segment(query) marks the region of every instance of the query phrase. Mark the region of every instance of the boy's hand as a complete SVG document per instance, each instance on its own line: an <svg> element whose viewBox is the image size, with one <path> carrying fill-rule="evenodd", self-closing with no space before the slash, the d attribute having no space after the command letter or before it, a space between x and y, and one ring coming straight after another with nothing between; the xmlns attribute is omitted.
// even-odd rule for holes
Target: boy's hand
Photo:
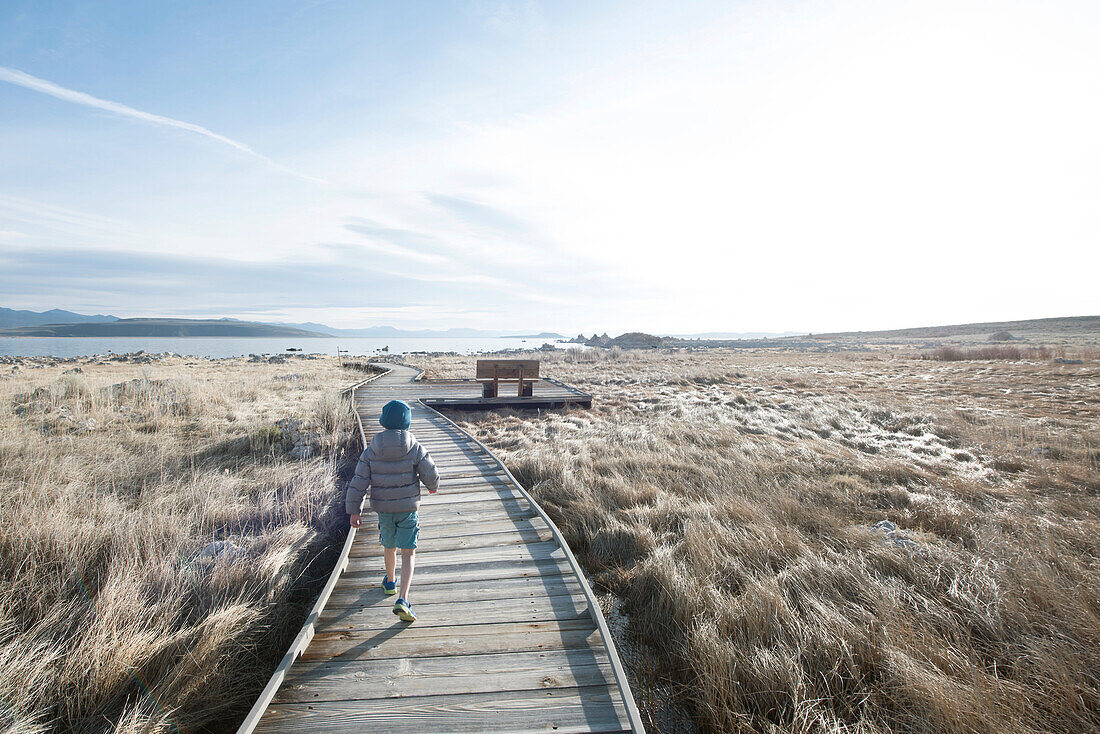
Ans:
<svg viewBox="0 0 1100 734"><path fill-rule="evenodd" d="M360 514L350 515L350 526L353 528L359 528L361 525L361 518Z"/></svg>

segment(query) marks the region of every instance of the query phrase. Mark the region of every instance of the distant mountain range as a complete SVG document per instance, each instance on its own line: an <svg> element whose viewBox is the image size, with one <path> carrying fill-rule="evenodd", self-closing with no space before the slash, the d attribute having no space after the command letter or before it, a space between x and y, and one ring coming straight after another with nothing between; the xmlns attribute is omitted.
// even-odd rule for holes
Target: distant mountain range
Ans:
<svg viewBox="0 0 1100 734"><path fill-rule="evenodd" d="M223 319L214 320L138 318L134 319L116 319L109 321L34 325L0 329L0 336L43 337L270 337L323 338L329 335L301 329L269 324Z"/></svg>
<svg viewBox="0 0 1100 734"><path fill-rule="evenodd" d="M96 323L118 321L117 317L109 315L83 315L68 311L57 309L41 312L36 312L25 310L16 310L0 307L0 328L10 328L28 326L35 326L47 324Z"/></svg>

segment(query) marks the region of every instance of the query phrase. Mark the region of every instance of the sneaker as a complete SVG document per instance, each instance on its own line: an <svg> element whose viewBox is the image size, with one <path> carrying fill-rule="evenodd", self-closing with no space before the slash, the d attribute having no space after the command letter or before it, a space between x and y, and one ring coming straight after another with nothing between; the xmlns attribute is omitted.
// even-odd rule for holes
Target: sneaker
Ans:
<svg viewBox="0 0 1100 734"><path fill-rule="evenodd" d="M384 576L382 583L382 589L386 595L392 595L396 594L396 581L389 581L388 576Z"/></svg>
<svg viewBox="0 0 1100 734"><path fill-rule="evenodd" d="M393 613L399 616L402 621L408 622L412 622L416 620L416 615L411 609L411 605L400 597L396 602L393 608Z"/></svg>

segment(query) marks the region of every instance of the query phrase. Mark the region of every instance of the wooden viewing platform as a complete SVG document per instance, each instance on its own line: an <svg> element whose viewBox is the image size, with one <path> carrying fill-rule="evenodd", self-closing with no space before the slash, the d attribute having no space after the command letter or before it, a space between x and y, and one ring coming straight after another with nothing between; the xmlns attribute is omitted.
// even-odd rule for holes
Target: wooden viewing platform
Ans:
<svg viewBox="0 0 1100 734"><path fill-rule="evenodd" d="M424 388L419 394L419 400L430 407L457 410L492 410L506 407L516 409L558 409L568 407L591 408L592 396L553 379L543 378L534 381L533 394L529 396L503 395L496 397L483 397L481 383L474 380L444 380L416 383Z"/></svg>
<svg viewBox="0 0 1100 734"><path fill-rule="evenodd" d="M365 443L374 434L382 406L391 399L402 399L412 407L412 432L432 454L442 478L438 495L423 494L417 566L410 597L419 620L406 625L390 612L394 599L379 588L383 570L375 514L364 514L361 532L351 531L336 568L296 640L237 733L262 732L613 732L644 731L620 662L593 593L558 530L501 463L489 450L428 405L456 405L447 401L482 400L479 383L472 381L418 381L419 371L402 365L387 365L390 371L359 384L351 393ZM567 398L584 395L560 383L539 379L534 396ZM484 399L512 403L532 397Z"/></svg>

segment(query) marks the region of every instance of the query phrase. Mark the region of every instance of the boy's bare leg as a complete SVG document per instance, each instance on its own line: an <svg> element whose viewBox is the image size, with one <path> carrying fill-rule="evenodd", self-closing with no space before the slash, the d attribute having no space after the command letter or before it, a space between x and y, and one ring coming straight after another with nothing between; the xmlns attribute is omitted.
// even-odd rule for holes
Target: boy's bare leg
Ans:
<svg viewBox="0 0 1100 734"><path fill-rule="evenodd" d="M396 581L396 548L384 548L384 562L388 581L392 582Z"/></svg>
<svg viewBox="0 0 1100 734"><path fill-rule="evenodd" d="M415 564L414 560L415 554L415 549L402 549L401 587L399 597L408 601L408 597Z"/></svg>

